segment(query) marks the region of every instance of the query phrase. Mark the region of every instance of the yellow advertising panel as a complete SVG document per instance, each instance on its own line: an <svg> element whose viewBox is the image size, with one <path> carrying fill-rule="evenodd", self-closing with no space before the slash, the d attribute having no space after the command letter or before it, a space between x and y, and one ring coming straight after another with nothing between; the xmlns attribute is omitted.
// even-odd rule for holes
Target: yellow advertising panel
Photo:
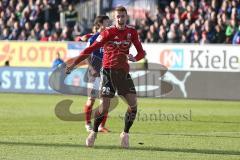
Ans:
<svg viewBox="0 0 240 160"><path fill-rule="evenodd" d="M17 42L1 41L0 46L0 65L3 66L7 60L9 60L10 66L33 67L51 67L53 62L56 57L57 53L60 53L62 59L65 60L67 59L67 50L68 44L65 42Z"/></svg>

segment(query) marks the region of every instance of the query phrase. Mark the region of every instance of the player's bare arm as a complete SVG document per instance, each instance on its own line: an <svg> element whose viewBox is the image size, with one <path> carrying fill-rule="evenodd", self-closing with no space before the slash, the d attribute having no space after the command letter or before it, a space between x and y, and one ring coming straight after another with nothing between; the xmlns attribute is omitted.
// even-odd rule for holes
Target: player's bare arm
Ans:
<svg viewBox="0 0 240 160"><path fill-rule="evenodd" d="M66 74L70 74L73 69L81 62L90 56L91 53L95 50L101 47L102 47L103 43L101 42L97 42L97 41L95 42L91 45L82 51L79 56L75 59L73 63L69 64L69 65L67 64L65 71Z"/></svg>

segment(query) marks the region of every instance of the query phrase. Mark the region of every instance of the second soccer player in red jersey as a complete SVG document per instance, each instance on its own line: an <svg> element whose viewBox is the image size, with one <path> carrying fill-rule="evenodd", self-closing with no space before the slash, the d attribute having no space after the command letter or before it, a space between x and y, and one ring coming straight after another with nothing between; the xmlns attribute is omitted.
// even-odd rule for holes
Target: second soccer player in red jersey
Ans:
<svg viewBox="0 0 240 160"><path fill-rule="evenodd" d="M131 127L136 116L137 110L137 99L135 87L131 77L129 73L129 67L128 60L133 61L137 61L143 59L145 54L138 36L136 29L132 26L126 24L127 20L127 11L125 7L120 6L115 9L115 25L109 27L102 32L101 33L93 44L82 51L73 64L67 66L66 73L70 73L76 65L85 59L95 50L103 46L104 51L103 60L103 67L101 73L101 87L100 94L102 102L100 108L95 112L94 119L94 124L93 131L89 135L86 140L86 146L93 147L98 132L98 128L109 108L110 104L111 98L113 98L116 92L124 98L128 104L128 108L125 115L125 124L123 132L120 135L121 146L125 148L129 148L129 131ZM129 50L132 43L133 43L138 52L136 56L129 54Z"/></svg>

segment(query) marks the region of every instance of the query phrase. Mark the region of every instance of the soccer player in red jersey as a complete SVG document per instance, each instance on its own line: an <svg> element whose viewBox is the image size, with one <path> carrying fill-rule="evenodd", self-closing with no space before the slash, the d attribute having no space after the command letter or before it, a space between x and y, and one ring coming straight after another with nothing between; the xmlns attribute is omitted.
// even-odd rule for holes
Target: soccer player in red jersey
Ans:
<svg viewBox="0 0 240 160"><path fill-rule="evenodd" d="M102 103L98 110L97 109L94 115L94 124L93 131L89 135L86 140L86 144L89 148L93 146L98 132L98 128L109 108L110 104L111 98L113 98L116 91L119 95L123 96L128 104L128 108L125 117L125 124L123 132L120 135L121 145L124 149L129 147L129 130L133 123L136 116L137 110L137 99L135 87L132 79L129 73L129 67L128 60L135 62L140 60L144 58L145 54L140 41L139 40L137 32L135 28L126 24L127 20L127 12L126 7L120 6L115 9L115 18L116 24L107 28L101 33L93 44L82 51L76 59L73 64L67 65L66 69L66 73L69 74L73 69L76 65L85 59L95 50L103 46L104 51L103 60L103 67L101 73L101 87L100 94ZM133 43L138 52L135 57L129 53L129 49L132 43Z"/></svg>

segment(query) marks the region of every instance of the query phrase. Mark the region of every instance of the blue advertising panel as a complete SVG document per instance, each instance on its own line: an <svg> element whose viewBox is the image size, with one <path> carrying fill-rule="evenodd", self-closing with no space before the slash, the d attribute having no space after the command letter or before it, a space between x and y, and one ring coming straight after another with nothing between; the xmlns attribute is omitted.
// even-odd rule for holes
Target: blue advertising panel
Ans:
<svg viewBox="0 0 240 160"><path fill-rule="evenodd" d="M49 85L49 78L53 70L50 68L41 68L19 67L1 67L0 70L0 92L6 92L33 93L56 93ZM79 86L84 87L88 84L84 81L84 77L86 70L85 68L80 68L75 70L65 79L65 83L68 85Z"/></svg>

